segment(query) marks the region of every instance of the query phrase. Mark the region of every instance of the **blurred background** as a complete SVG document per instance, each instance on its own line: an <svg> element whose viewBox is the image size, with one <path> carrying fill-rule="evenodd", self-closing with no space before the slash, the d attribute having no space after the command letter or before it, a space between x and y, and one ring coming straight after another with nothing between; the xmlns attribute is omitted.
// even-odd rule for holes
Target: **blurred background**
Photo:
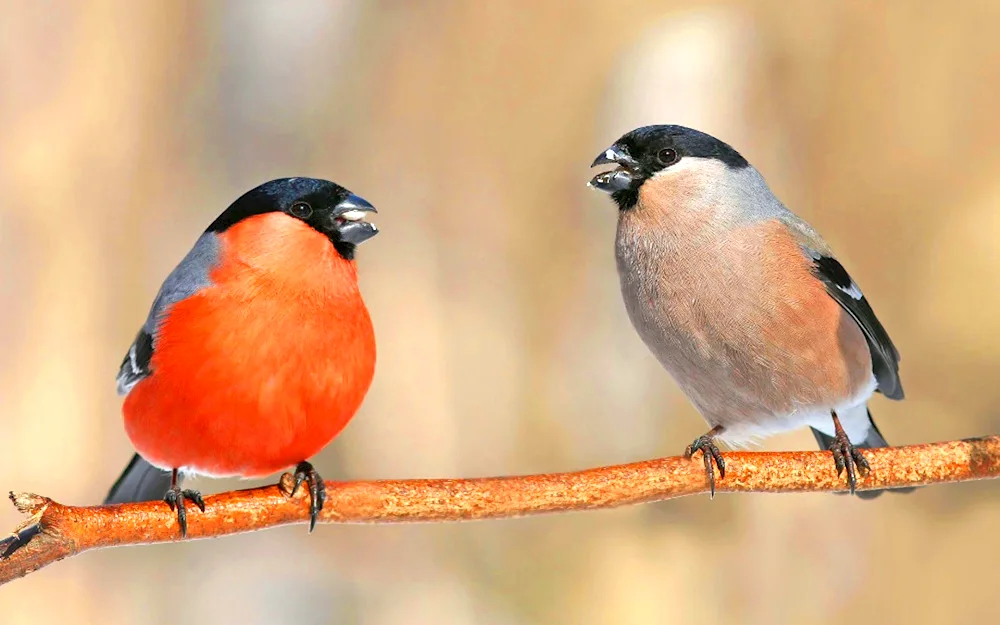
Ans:
<svg viewBox="0 0 1000 625"><path fill-rule="evenodd" d="M927 442L1000 432L1000 248L1000 37L1000 5L994 2L734 2L386 1L1 1L0 15L0 488L42 493L69 504L97 504L131 455L113 378L162 280L212 219L242 192L277 176L314 176L336 180L375 203L382 233L359 252L362 287L380 339L377 377L360 414L315 463L327 479L478 476L570 470L676 454L707 428L634 334L620 300L612 246L616 215L609 198L586 188L591 159L626 130L653 122L692 125L730 142L763 172L779 197L822 232L865 291L902 352L907 402L873 401L881 430L893 444ZM1000 482L941 486L866 503L822 494L700 497L608 511L456 525L322 527L311 537L303 525L213 541L93 552L68 560L0 589L5 624L176 623L179 614L211 623L269 624L791 623L995 621ZM812 435L805 430L766 441L765 449L814 449ZM248 485L244 481L195 481L207 493ZM12 506L0 504L0 530L20 522Z"/></svg>

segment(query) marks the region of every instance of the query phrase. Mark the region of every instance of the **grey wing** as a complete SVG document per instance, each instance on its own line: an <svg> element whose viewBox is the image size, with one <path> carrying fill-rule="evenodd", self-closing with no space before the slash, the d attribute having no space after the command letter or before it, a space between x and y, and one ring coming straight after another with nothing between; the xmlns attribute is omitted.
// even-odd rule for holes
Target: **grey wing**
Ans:
<svg viewBox="0 0 1000 625"><path fill-rule="evenodd" d="M804 246L805 251L813 261L815 274L824 284L828 293L857 323L865 336L871 354L873 371L880 392L890 399L903 400L904 394L899 375L899 353L858 286L839 262L834 258Z"/></svg>
<svg viewBox="0 0 1000 625"><path fill-rule="evenodd" d="M212 284L209 273L217 263L220 245L217 234L207 231L197 241L191 250L165 280L152 305L146 320L129 349L121 364L117 378L117 390L120 395L125 395L139 382L153 373L150 367L150 362L154 352L159 323L172 305L194 294Z"/></svg>

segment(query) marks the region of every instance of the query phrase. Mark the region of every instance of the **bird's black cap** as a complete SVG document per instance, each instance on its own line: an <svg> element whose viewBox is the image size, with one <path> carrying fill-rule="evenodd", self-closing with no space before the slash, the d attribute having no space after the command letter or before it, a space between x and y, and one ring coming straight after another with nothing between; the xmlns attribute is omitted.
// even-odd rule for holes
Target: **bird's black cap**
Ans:
<svg viewBox="0 0 1000 625"><path fill-rule="evenodd" d="M610 193L623 211L629 209L637 203L638 191L643 183L658 172L675 164L686 157L712 159L720 161L730 168L739 169L749 166L747 160L728 144L710 135L687 127L675 125L652 125L638 128L624 135L595 159L591 166L617 164L618 168L595 176L590 183L592 187Z"/></svg>
<svg viewBox="0 0 1000 625"><path fill-rule="evenodd" d="M378 234L378 229L363 219L364 213L377 212L368 201L333 182L320 179L298 177L272 180L249 191L237 199L207 228L206 232L223 232L238 223L250 217L273 212L282 212L302 221L329 238L339 252L347 259L352 259L356 245Z"/></svg>

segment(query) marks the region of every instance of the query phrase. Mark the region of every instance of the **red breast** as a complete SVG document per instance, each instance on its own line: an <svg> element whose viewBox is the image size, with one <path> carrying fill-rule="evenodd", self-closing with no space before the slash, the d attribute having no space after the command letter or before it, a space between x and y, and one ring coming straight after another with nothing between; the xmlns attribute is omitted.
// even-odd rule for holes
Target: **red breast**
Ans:
<svg viewBox="0 0 1000 625"><path fill-rule="evenodd" d="M325 236L298 220L281 213L267 213L245 219L220 234L220 262L210 273L212 285L173 305L161 325L150 367L153 374L136 385L126 398L123 408L127 432L139 453L156 466L185 468L208 475L255 477L275 473L314 455L343 429L359 407L373 379L376 351L372 323L359 291L355 262L344 259Z"/></svg>

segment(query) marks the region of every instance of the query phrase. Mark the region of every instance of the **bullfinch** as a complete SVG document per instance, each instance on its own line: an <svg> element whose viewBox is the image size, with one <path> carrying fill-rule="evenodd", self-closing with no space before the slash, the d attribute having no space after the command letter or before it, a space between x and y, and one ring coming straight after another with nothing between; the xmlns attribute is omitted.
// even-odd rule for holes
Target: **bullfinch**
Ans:
<svg viewBox="0 0 1000 625"><path fill-rule="evenodd" d="M619 209L615 250L621 290L627 313L640 337L712 428L686 448L688 458L701 449L712 494L716 485L713 460L722 479L726 465L715 441L740 446L774 433L809 425L821 449L832 451L838 476L846 470L850 493L856 492L856 473L867 473L869 465L859 448L888 447L866 405L876 391L893 400L903 400L898 352L858 286L815 230L785 207L772 193L761 174L731 146L705 133L673 124L641 127L626 134L598 156L591 166L615 165L592 179L589 186L609 194ZM864 498L877 497L882 491L857 492Z"/></svg>
<svg viewBox="0 0 1000 625"><path fill-rule="evenodd" d="M370 203L333 182L307 178L288 178L269 181L238 198L200 236L189 253L166 278L117 375L126 431L137 452L109 493L105 503L163 499L176 511L181 536L187 532L185 499L205 510L199 492L179 488L181 472L221 477L262 477L294 466L295 491L305 482L310 494L311 532L326 498L323 481L307 460L330 442L356 413L373 379L376 351L372 322L360 292L355 258L356 248L379 230L364 218L376 210Z"/></svg>

